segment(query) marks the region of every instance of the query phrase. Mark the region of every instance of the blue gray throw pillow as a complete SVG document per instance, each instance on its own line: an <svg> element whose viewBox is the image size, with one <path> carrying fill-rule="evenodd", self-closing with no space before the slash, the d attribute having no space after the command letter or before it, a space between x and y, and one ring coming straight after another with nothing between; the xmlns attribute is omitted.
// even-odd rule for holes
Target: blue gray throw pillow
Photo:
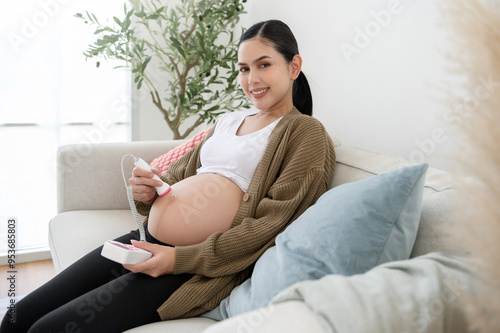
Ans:
<svg viewBox="0 0 500 333"><path fill-rule="evenodd" d="M363 180L338 186L323 194L314 205L307 210L282 233L276 239L276 245L266 251L256 263L252 276L241 285L235 288L229 296L221 302L220 306L204 315L214 319L223 319L268 305L271 298L289 286L300 281L318 279L329 274L353 275L363 273L378 265L392 261L409 259L416 238L420 217L425 176L428 165L422 164L388 172Z"/></svg>

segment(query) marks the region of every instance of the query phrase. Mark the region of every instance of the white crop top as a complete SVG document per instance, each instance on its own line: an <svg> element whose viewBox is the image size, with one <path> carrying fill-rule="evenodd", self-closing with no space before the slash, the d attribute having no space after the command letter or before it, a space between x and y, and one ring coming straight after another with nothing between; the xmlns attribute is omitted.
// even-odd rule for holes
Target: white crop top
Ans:
<svg viewBox="0 0 500 333"><path fill-rule="evenodd" d="M250 182L257 166L263 155L267 145L269 136L281 118L278 119L264 128L255 132L237 137L236 133L246 116L252 115L256 113L242 112L223 114L217 122L214 133L205 143L200 152L201 167L197 170L197 174L208 173L215 173L223 176L233 181L241 188L243 192L247 191Z"/></svg>

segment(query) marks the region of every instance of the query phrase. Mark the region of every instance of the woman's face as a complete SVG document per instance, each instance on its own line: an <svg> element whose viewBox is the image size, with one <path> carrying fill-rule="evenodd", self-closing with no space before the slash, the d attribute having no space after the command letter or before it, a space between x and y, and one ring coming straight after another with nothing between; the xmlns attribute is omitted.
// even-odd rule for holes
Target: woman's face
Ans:
<svg viewBox="0 0 500 333"><path fill-rule="evenodd" d="M284 57L271 46L265 43L259 38L252 38L240 44L238 51L239 83L246 95L259 110L264 111L282 110L284 112L289 112L293 106L292 92L293 82L300 72L300 65L297 74L295 57L291 63L287 63Z"/></svg>

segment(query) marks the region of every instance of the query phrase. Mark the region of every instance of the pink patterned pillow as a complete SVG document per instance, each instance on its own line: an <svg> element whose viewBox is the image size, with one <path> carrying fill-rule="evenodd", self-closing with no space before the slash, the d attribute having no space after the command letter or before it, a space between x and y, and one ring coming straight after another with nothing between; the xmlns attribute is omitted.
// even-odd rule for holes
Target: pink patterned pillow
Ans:
<svg viewBox="0 0 500 333"><path fill-rule="evenodd" d="M167 153L154 159L150 164L151 167L158 166L161 172L160 173L161 175L165 174L170 164L174 162L193 148L204 138L210 129L210 128L200 132L194 136L190 140L171 150Z"/></svg>

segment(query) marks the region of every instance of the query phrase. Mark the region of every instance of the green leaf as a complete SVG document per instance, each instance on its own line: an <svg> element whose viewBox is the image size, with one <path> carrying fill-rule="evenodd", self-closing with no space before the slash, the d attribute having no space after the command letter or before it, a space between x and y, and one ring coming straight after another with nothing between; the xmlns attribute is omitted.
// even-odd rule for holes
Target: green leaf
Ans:
<svg viewBox="0 0 500 333"><path fill-rule="evenodd" d="M133 14L137 17L142 18L146 16L146 14L142 8L140 12L136 12Z"/></svg>
<svg viewBox="0 0 500 333"><path fill-rule="evenodd" d="M170 39L173 45L173 46L177 47L181 45L178 39L172 36L171 35Z"/></svg>
<svg viewBox="0 0 500 333"><path fill-rule="evenodd" d="M146 17L146 19L155 20L159 18L160 16L159 14L153 13L155 14L151 14Z"/></svg>
<svg viewBox="0 0 500 333"><path fill-rule="evenodd" d="M144 72L147 66L151 59L151 56L148 56L148 58L147 56L141 66L141 73L145 73Z"/></svg>
<svg viewBox="0 0 500 333"><path fill-rule="evenodd" d="M94 22L98 23L99 24L97 17L96 18L95 14L92 14L92 16L94 20ZM87 13L88 15L88 12Z"/></svg>
<svg viewBox="0 0 500 333"><path fill-rule="evenodd" d="M216 105L212 107L207 110L206 112L210 112L215 111L220 109L220 105Z"/></svg>
<svg viewBox="0 0 500 333"><path fill-rule="evenodd" d="M128 30L131 24L131 17L133 13L133 10L132 10L127 13L125 18L121 27L122 27L122 32Z"/></svg>
<svg viewBox="0 0 500 333"><path fill-rule="evenodd" d="M172 46L179 51L183 58L186 58L186 56L185 52L182 47L182 46L179 41L179 40L172 36L171 35L170 39L172 43Z"/></svg>
<svg viewBox="0 0 500 333"><path fill-rule="evenodd" d="M181 105L185 105L185 103L186 99L185 99L184 95L180 94L178 95Z"/></svg>
<svg viewBox="0 0 500 333"><path fill-rule="evenodd" d="M103 46L114 43L119 39L120 35L114 35L105 35L101 38L96 41L96 45L101 46Z"/></svg>

